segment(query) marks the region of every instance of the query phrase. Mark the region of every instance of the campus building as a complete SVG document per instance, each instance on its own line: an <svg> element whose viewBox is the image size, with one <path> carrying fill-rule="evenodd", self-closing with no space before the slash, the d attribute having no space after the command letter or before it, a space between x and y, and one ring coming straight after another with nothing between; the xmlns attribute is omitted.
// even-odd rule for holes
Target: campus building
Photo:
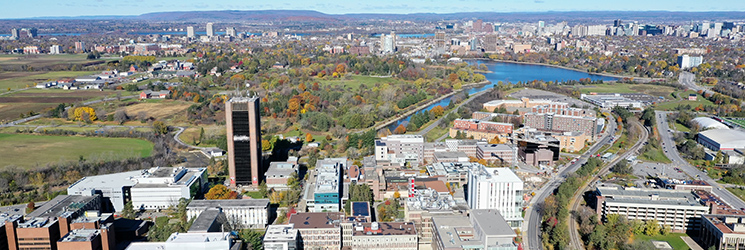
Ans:
<svg viewBox="0 0 745 250"><path fill-rule="evenodd" d="M424 137L421 135L388 135L390 136L380 138L375 140L375 157L376 161L387 161L393 164L403 165L407 162L413 164L422 164L424 160Z"/></svg>
<svg viewBox="0 0 745 250"><path fill-rule="evenodd" d="M524 126L544 131L567 132L581 132L594 138L600 131L597 126L598 122L598 118L587 116L570 116L551 113L526 113L524 116Z"/></svg>
<svg viewBox="0 0 745 250"><path fill-rule="evenodd" d="M211 208L219 208L225 215L229 223L236 225L240 228L249 228L254 229L258 228L263 229L267 225L270 216L269 207L269 199L234 199L230 200L192 200L187 207L187 216L189 220L197 217L204 211Z"/></svg>
<svg viewBox="0 0 745 250"><path fill-rule="evenodd" d="M695 197L691 191L683 190L649 189L626 188L612 187L598 187L596 190L596 211L601 218L606 218L610 214L617 214L622 215L631 220L639 219L644 221L656 219L661 225L669 226L673 232L685 232L690 230L697 231L700 227L700 216L709 213L710 208L701 204Z"/></svg>
<svg viewBox="0 0 745 250"><path fill-rule="evenodd" d="M727 249L741 249L745 248L745 215L729 215L705 214L701 216L701 230L699 236L702 249L710 249L711 247L722 250Z"/></svg>
<svg viewBox="0 0 745 250"><path fill-rule="evenodd" d="M261 134L260 111L260 101L258 97L234 97L225 103L226 107L226 117L228 156L228 167L231 187L238 185L251 185L258 186L263 179L264 172L262 168ZM208 24L208 30L210 30L211 24Z"/></svg>
<svg viewBox="0 0 745 250"><path fill-rule="evenodd" d="M470 216L462 215L436 216L432 218L433 228L433 233L432 250L480 249L518 250L518 245L513 241L517 235L501 215L495 210L484 209L486 210L476 209L478 210L471 210Z"/></svg>
<svg viewBox="0 0 745 250"><path fill-rule="evenodd" d="M315 180L311 187L305 188L305 200L309 212L335 212L340 211L342 195L342 174L347 165L347 158L327 158L322 160L317 160L315 171Z"/></svg>
<svg viewBox="0 0 745 250"><path fill-rule="evenodd" d="M471 209L494 209L498 211L513 228L521 227L523 219L522 217L523 197L523 181L508 168L487 168L482 165L469 169L468 193L468 204Z"/></svg>
<svg viewBox="0 0 745 250"><path fill-rule="evenodd" d="M289 223L294 225L294 228L298 230L300 237L300 245L302 249L314 250L333 249L340 249L342 246L342 241L341 237L342 233L340 224L344 216L344 212L330 212L326 213L297 213L290 216Z"/></svg>

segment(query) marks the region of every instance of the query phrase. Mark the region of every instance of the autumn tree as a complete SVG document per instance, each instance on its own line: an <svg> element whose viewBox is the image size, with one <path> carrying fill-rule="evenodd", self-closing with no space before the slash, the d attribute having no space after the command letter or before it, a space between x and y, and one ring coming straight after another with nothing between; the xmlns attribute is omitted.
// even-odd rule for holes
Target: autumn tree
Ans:
<svg viewBox="0 0 745 250"><path fill-rule="evenodd" d="M233 191L232 191L225 186L221 184L218 184L211 188L205 196L205 199L210 200L234 199L238 198L237 197L237 192Z"/></svg>
<svg viewBox="0 0 745 250"><path fill-rule="evenodd" d="M262 147L262 151L268 151L272 150L272 145L270 141L268 140L262 140L262 144L261 142Z"/></svg>
<svg viewBox="0 0 745 250"><path fill-rule="evenodd" d="M402 134L406 133L406 128L402 125L404 124L400 124L393 132L395 134Z"/></svg>
<svg viewBox="0 0 745 250"><path fill-rule="evenodd" d="M444 109L442 106L438 105L431 109L433 110L429 111L436 116L434 117L439 117L443 115L445 110Z"/></svg>
<svg viewBox="0 0 745 250"><path fill-rule="evenodd" d="M310 133L306 133L306 139L305 139L307 143L309 143L313 141L313 137Z"/></svg>
<svg viewBox="0 0 745 250"><path fill-rule="evenodd" d="M155 121L152 126L155 133L156 134L160 135L164 135L168 133L168 126L164 123L161 121Z"/></svg>
<svg viewBox="0 0 745 250"><path fill-rule="evenodd" d="M89 107L78 107L76 108L72 108L68 109L68 117L73 120L76 121L84 121L89 122L97 120L97 116L95 111L93 108Z"/></svg>
<svg viewBox="0 0 745 250"><path fill-rule="evenodd" d="M26 214L33 212L36 209L34 201L32 201L28 203L26 207Z"/></svg>

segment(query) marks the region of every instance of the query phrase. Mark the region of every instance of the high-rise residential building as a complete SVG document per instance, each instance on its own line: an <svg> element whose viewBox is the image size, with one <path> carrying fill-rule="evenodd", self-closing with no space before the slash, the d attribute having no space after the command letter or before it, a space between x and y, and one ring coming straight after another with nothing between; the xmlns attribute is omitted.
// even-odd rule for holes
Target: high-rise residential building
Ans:
<svg viewBox="0 0 745 250"><path fill-rule="evenodd" d="M699 66L703 61L703 57L701 56L690 56L686 54L679 56L677 62L681 70L682 69L686 69Z"/></svg>
<svg viewBox="0 0 745 250"><path fill-rule="evenodd" d="M226 118L228 145L228 165L230 180L230 186L234 187L237 185L258 185L263 178L262 163L261 140L260 107L259 98L255 96L253 97L232 97L226 104Z"/></svg>
<svg viewBox="0 0 745 250"><path fill-rule="evenodd" d="M207 23L206 26L206 34L209 38L210 37L214 36L213 23Z"/></svg>
<svg viewBox="0 0 745 250"><path fill-rule="evenodd" d="M475 32L481 32L483 27L483 20L479 19L473 22L472 30Z"/></svg>
<svg viewBox="0 0 745 250"><path fill-rule="evenodd" d="M439 31L435 32L435 47L438 48L444 48L445 46L445 32L443 31Z"/></svg>
<svg viewBox="0 0 745 250"><path fill-rule="evenodd" d="M53 54L60 54L61 52L61 47L58 45L52 45L50 48L50 52L48 53Z"/></svg>
<svg viewBox="0 0 745 250"><path fill-rule="evenodd" d="M11 38L14 39L14 40L19 38L19 33L18 29L14 28L11 31Z"/></svg>
<svg viewBox="0 0 745 250"><path fill-rule="evenodd" d="M523 220L521 211L523 206L523 181L508 168L487 168L482 165L470 168L467 194L469 207L472 209L496 209L505 219L512 228L520 228Z"/></svg>
<svg viewBox="0 0 745 250"><path fill-rule="evenodd" d="M75 42L75 52L80 53L82 53L86 51L85 46L85 42L80 41L76 41L78 42Z"/></svg>
<svg viewBox="0 0 745 250"><path fill-rule="evenodd" d="M226 34L227 36L236 37L236 31L234 27L227 27L226 30Z"/></svg>
<svg viewBox="0 0 745 250"><path fill-rule="evenodd" d="M614 23L613 27L616 27L623 26L622 20L620 19L616 19L615 21L614 19Z"/></svg>
<svg viewBox="0 0 745 250"><path fill-rule="evenodd" d="M34 28L31 28L26 30L26 33L29 38L33 38L37 36L38 32L38 29Z"/></svg>
<svg viewBox="0 0 745 250"><path fill-rule="evenodd" d="M190 38L194 38L195 36L194 27L192 26L188 26L187 29L187 37Z"/></svg>

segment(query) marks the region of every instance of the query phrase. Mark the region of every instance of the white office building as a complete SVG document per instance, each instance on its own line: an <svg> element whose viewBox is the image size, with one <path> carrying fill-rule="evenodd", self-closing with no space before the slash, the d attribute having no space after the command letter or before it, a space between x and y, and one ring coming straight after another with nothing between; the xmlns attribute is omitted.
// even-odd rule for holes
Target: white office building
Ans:
<svg viewBox="0 0 745 250"><path fill-rule="evenodd" d="M398 164L403 165L407 162L414 164L419 164L423 163L424 157L424 137L421 135L391 135L375 140L375 157L376 161L390 161L391 164Z"/></svg>
<svg viewBox="0 0 745 250"><path fill-rule="evenodd" d="M469 170L468 193L468 204L471 209L497 209L512 228L519 228L522 224L523 190L524 185L522 180L508 168L488 168L482 165L479 165Z"/></svg>
<svg viewBox="0 0 745 250"><path fill-rule="evenodd" d="M239 228L259 228L263 229L268 224L269 212L269 199L232 199L230 200L193 200L187 207L187 216L189 220L198 216L204 211L210 208L220 208L227 218L228 222Z"/></svg>
<svg viewBox="0 0 745 250"><path fill-rule="evenodd" d="M294 224L291 223L286 225L269 225L264 235L263 241L263 245L265 250L294 250L299 249L298 245L299 235L298 229L294 229Z"/></svg>
<svg viewBox="0 0 745 250"><path fill-rule="evenodd" d="M207 23L206 26L206 35L209 37L211 37L215 35L213 28L213 23Z"/></svg>
<svg viewBox="0 0 745 250"><path fill-rule="evenodd" d="M62 51L60 46L58 45L53 45L50 47L50 51L49 54L61 54Z"/></svg>
<svg viewBox="0 0 745 250"><path fill-rule="evenodd" d="M181 167L175 168L166 168L156 167L150 169L103 175L84 177L69 186L67 192L71 195L94 195L101 194L103 198L102 210L107 211L121 211L127 201L132 200L135 208L150 209L166 208L169 206L178 204L180 198L188 199L204 192L206 185L206 168L185 168Z"/></svg>
<svg viewBox="0 0 745 250"><path fill-rule="evenodd" d="M235 246L240 246L240 240L239 240L229 232L205 233L177 233L172 234L165 242L132 242L125 250L227 250L231 249Z"/></svg>

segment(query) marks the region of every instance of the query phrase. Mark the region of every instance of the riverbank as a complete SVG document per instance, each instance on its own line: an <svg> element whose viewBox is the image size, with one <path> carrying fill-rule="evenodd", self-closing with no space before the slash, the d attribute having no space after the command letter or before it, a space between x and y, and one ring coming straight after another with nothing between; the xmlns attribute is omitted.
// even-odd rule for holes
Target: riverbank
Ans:
<svg viewBox="0 0 745 250"><path fill-rule="evenodd" d="M439 97L417 106L417 107L402 114L395 116L395 118L391 120L386 121L380 124L374 125L374 130L378 131L391 125L399 121L400 120L410 116L432 105L456 94L462 92L471 88L472 87L482 85L490 84L491 82L487 80L477 83L472 83L462 86L460 90L455 90L452 92ZM362 131L367 131L369 128L361 130Z"/></svg>
<svg viewBox="0 0 745 250"><path fill-rule="evenodd" d="M642 80L646 82L649 82L657 80L667 80L664 78L654 78L634 76L623 75L619 75L607 73L603 73L587 72L587 70L583 70L559 65L555 65L543 63L528 62L524 62L507 60L496 59L486 58L465 58L462 60L479 60L506 63L521 64L526 65L543 66L556 68L574 71L588 74L593 75L616 78L620 79L627 78L634 78L634 80Z"/></svg>

